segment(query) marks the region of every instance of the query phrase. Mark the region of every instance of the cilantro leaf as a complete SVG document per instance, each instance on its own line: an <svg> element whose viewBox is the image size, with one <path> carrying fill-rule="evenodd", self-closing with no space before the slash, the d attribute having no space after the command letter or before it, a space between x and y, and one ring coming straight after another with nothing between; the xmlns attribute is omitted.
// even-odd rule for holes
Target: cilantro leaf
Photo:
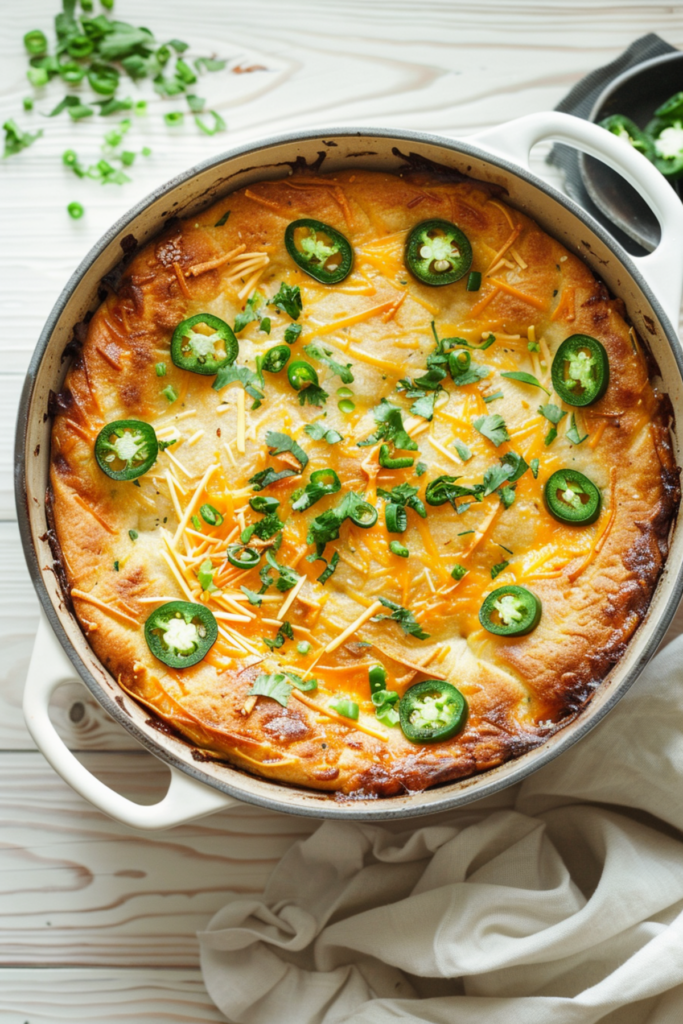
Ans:
<svg viewBox="0 0 683 1024"><path fill-rule="evenodd" d="M266 560L269 566L278 573L278 577L275 582L276 589L282 592L289 590L297 583L300 578L300 574L291 567L278 563L272 551L268 550L266 553Z"/></svg>
<svg viewBox="0 0 683 1024"><path fill-rule="evenodd" d="M486 470L483 477L484 488L484 496L488 496L502 484L507 482L509 478L511 470L509 466L501 465L493 465Z"/></svg>
<svg viewBox="0 0 683 1024"><path fill-rule="evenodd" d="M248 544L252 536L255 536L262 540L267 540L279 532L284 528L284 524L279 518L277 513L269 513L260 520L251 524L242 531L240 538L241 544Z"/></svg>
<svg viewBox="0 0 683 1024"><path fill-rule="evenodd" d="M242 585L240 588L247 598L250 604L257 607L261 605L262 599L258 594L248 589L246 586Z"/></svg>
<svg viewBox="0 0 683 1024"><path fill-rule="evenodd" d="M266 442L269 449L275 449L269 454L276 456L286 452L290 453L300 462L301 470L305 468L309 461L306 452L288 435L283 433L272 431L268 431L266 435Z"/></svg>
<svg viewBox="0 0 683 1024"><path fill-rule="evenodd" d="M323 586L335 571L340 559L339 553L335 551L331 559L321 574L317 579Z"/></svg>
<svg viewBox="0 0 683 1024"><path fill-rule="evenodd" d="M417 444L405 430L402 418L402 410L391 403L384 397L373 410L373 416L378 427L366 440L357 443L358 447L372 446L382 440L391 441L398 450L418 450Z"/></svg>
<svg viewBox="0 0 683 1024"><path fill-rule="evenodd" d="M576 422L575 414L571 414L571 424L569 429L566 433L567 438L573 445L579 445L587 439L590 434L587 433L581 437Z"/></svg>
<svg viewBox="0 0 683 1024"><path fill-rule="evenodd" d="M427 514L424 504L417 496L418 492L417 488L406 482L392 488L390 492L379 488L377 490L377 495L386 501L402 507L407 507L413 509L421 518L426 518Z"/></svg>
<svg viewBox="0 0 683 1024"><path fill-rule="evenodd" d="M538 412L545 418L554 425L557 426L562 419L568 414L557 406L552 403L549 403L538 407Z"/></svg>
<svg viewBox="0 0 683 1024"><path fill-rule="evenodd" d="M292 685L287 680L284 673L270 673L272 674L260 673L254 682L249 692L249 696L259 696L268 697L280 703L283 707L287 707L290 697L292 689Z"/></svg>
<svg viewBox="0 0 683 1024"><path fill-rule="evenodd" d="M213 581L213 576L215 571L211 559L206 559L200 566L197 572L197 578L202 590L211 593L215 592L218 590Z"/></svg>
<svg viewBox="0 0 683 1024"><path fill-rule="evenodd" d="M422 393L420 397L410 406L410 411L413 415L417 415L422 417L429 421L433 419L436 396L436 392L428 394Z"/></svg>
<svg viewBox="0 0 683 1024"><path fill-rule="evenodd" d="M428 467L426 463L419 461L415 467L415 474L419 477L423 475L427 471Z"/></svg>
<svg viewBox="0 0 683 1024"><path fill-rule="evenodd" d="M410 610L386 598L379 597L380 602L393 613L389 616L383 615L374 617L372 621L380 621L389 619L398 622L406 634L414 636L418 639L423 640L428 639L430 635L424 631Z"/></svg>
<svg viewBox="0 0 683 1024"><path fill-rule="evenodd" d="M500 414L492 414L478 417L473 421L473 425L476 430L489 440L497 447L504 442L509 440L509 436L504 419Z"/></svg>
<svg viewBox="0 0 683 1024"><path fill-rule="evenodd" d="M298 398L300 406L307 404L317 407L321 407L326 404L329 395L324 389L317 384L311 383L304 388L298 391Z"/></svg>
<svg viewBox="0 0 683 1024"><path fill-rule="evenodd" d="M332 445L337 443L343 440L343 436L334 429L325 427L325 425L318 421L304 426L304 432L314 440L323 440Z"/></svg>
<svg viewBox="0 0 683 1024"><path fill-rule="evenodd" d="M472 453L468 446L463 443L459 438L454 438L453 444L459 456L464 463L472 457Z"/></svg>
<svg viewBox="0 0 683 1024"><path fill-rule="evenodd" d="M302 325L295 323L288 325L284 333L284 341L292 346L298 339L302 331Z"/></svg>
<svg viewBox="0 0 683 1024"><path fill-rule="evenodd" d="M512 483L520 479L529 467L523 457L514 451L511 451L502 456L500 461L504 465L510 468L509 482Z"/></svg>
<svg viewBox="0 0 683 1024"><path fill-rule="evenodd" d="M265 300L263 296L256 290L246 302L244 311L237 314L234 325L234 333L239 333L250 323L261 318L261 309Z"/></svg>
<svg viewBox="0 0 683 1024"><path fill-rule="evenodd" d="M476 484L471 487L459 485L455 482L460 478L447 475L443 475L436 478L427 485L425 496L427 504L438 506L449 502L457 513L461 514L470 507L471 502L459 505L456 503L458 498L468 496L478 501L483 500L484 484Z"/></svg>
<svg viewBox="0 0 683 1024"><path fill-rule="evenodd" d="M219 367L212 389L219 391L230 383L237 382L241 384L246 392L255 399L257 408L265 397L263 392L258 389L264 387L261 375L246 367L233 365Z"/></svg>
<svg viewBox="0 0 683 1024"><path fill-rule="evenodd" d="M354 379L350 363L343 365L333 358L331 350L325 349L313 343L308 345L304 346L304 351L312 358L317 359L331 369L333 373L340 377L344 384L348 384L353 383Z"/></svg>
<svg viewBox="0 0 683 1024"><path fill-rule="evenodd" d="M286 469L279 471L275 471L272 467L268 467L250 478L248 482L253 485L253 490L261 490L281 480L289 477L299 475L293 469Z"/></svg>
<svg viewBox="0 0 683 1024"><path fill-rule="evenodd" d="M502 488L499 492L501 502L506 509L511 507L514 502L516 494L516 488L514 484L512 485L508 485Z"/></svg>
<svg viewBox="0 0 683 1024"><path fill-rule="evenodd" d="M299 286L290 286L283 281L276 295L269 301L268 305L274 306L287 314L294 320L298 320L302 310L302 302Z"/></svg>
<svg viewBox="0 0 683 1024"><path fill-rule="evenodd" d="M30 146L37 138L43 134L42 130L32 134L21 130L14 120L8 120L4 122L3 127L5 134L3 158L13 155Z"/></svg>
<svg viewBox="0 0 683 1024"><path fill-rule="evenodd" d="M544 391L546 394L550 395L550 393L538 380L534 375L521 371L512 371L508 372L503 372L500 374L502 377L510 379L533 386L537 387Z"/></svg>

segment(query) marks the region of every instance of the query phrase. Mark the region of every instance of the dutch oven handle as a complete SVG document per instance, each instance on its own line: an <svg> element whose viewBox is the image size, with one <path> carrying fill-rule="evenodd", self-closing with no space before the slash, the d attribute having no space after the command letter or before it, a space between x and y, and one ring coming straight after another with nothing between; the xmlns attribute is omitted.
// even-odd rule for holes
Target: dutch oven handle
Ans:
<svg viewBox="0 0 683 1024"><path fill-rule="evenodd" d="M529 169L529 152L535 144L548 139L574 147L606 163L629 182L642 196L654 213L660 225L661 239L656 249L646 256L630 258L647 282L676 329L678 324L683 283L683 204L665 179L646 158L608 132L591 122L565 113L550 111L531 114L469 137L467 141Z"/></svg>
<svg viewBox="0 0 683 1024"><path fill-rule="evenodd" d="M89 772L62 741L50 719L48 709L51 696L60 685L79 678L41 610L40 621L26 682L23 706L27 726L37 746L53 768L75 791L105 814L132 828L143 830L154 830L170 828L228 807L238 805L238 801L192 778L174 767L170 767L171 778L169 788L161 801L152 805L140 805L115 792Z"/></svg>

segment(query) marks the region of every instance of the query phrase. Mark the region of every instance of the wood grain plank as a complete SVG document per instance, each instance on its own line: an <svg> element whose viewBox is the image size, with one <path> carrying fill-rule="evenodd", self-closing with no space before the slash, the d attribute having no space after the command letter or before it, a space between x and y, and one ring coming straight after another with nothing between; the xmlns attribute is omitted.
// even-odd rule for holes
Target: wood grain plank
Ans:
<svg viewBox="0 0 683 1024"><path fill-rule="evenodd" d="M61 969L37 968L0 968L0 1010L4 1024L60 1024L81 1021L102 1024L141 1024L148 1021L160 1021L164 1024L209 1024L226 1020L207 995L199 970L71 968Z"/></svg>
<svg viewBox="0 0 683 1024"><path fill-rule="evenodd" d="M314 821L243 806L157 835L139 834L104 817L61 781L38 753L0 754L0 905L0 963L6 965L77 965L196 967L198 950L195 934L224 903L228 891L260 892L275 864L295 840L315 830ZM163 793L167 769L148 754L83 754L84 764L111 787L142 803Z"/></svg>

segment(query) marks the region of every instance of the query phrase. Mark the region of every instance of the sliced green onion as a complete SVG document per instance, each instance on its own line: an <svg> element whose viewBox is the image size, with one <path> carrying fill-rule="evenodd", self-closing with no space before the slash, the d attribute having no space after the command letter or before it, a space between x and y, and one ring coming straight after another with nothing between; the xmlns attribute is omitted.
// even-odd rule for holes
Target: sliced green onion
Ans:
<svg viewBox="0 0 683 1024"><path fill-rule="evenodd" d="M46 53L48 48L48 43L47 38L41 30L32 30L24 35L24 44L27 52L34 56L40 56Z"/></svg>
<svg viewBox="0 0 683 1024"><path fill-rule="evenodd" d="M29 68L27 71L27 77L30 83L35 87L41 87L47 84L49 77L47 70L43 68Z"/></svg>
<svg viewBox="0 0 683 1024"><path fill-rule="evenodd" d="M353 720L358 720L359 714L359 707L357 703L347 698L339 698L338 700L329 702L329 707L340 715Z"/></svg>
<svg viewBox="0 0 683 1024"><path fill-rule="evenodd" d="M33 110L34 102L31 97L24 97L22 103L23 101L23 107L26 112Z"/></svg>
<svg viewBox="0 0 683 1024"><path fill-rule="evenodd" d="M302 656L306 656L310 652L311 648L311 644L307 641L302 641L297 644L297 650L298 654Z"/></svg>
<svg viewBox="0 0 683 1024"><path fill-rule="evenodd" d="M172 403L176 401L178 397L178 394L173 386L169 384L166 388L163 389L161 393L166 397L169 403Z"/></svg>
<svg viewBox="0 0 683 1024"><path fill-rule="evenodd" d="M467 291L475 292L481 288L482 273L473 271L468 276L466 287Z"/></svg>
<svg viewBox="0 0 683 1024"><path fill-rule="evenodd" d="M410 553L408 547L407 547L396 540L394 540L389 543L389 548L392 553L398 556L408 558Z"/></svg>
<svg viewBox="0 0 683 1024"><path fill-rule="evenodd" d="M84 214L84 207L80 203L76 202L70 202L67 207L68 212L71 218L76 220L81 218Z"/></svg>
<svg viewBox="0 0 683 1024"><path fill-rule="evenodd" d="M164 115L164 120L167 125L173 127L180 126L184 120L184 116L183 112L177 111L169 112Z"/></svg>
<svg viewBox="0 0 683 1024"><path fill-rule="evenodd" d="M162 377L166 375L167 371L167 367L165 362L160 362L155 365L155 372L157 377Z"/></svg>
<svg viewBox="0 0 683 1024"><path fill-rule="evenodd" d="M135 529L130 529L128 532L130 538L133 542L137 540L139 536L138 531L134 530Z"/></svg>
<svg viewBox="0 0 683 1024"><path fill-rule="evenodd" d="M200 509L200 514L206 523L211 526L220 526L223 522L223 517L221 513L210 504L203 504Z"/></svg>

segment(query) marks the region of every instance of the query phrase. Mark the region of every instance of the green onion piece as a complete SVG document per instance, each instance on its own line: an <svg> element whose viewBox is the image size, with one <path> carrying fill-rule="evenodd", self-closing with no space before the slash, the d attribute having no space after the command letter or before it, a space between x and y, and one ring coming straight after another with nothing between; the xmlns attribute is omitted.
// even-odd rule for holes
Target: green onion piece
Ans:
<svg viewBox="0 0 683 1024"><path fill-rule="evenodd" d="M230 215L231 211L227 210L213 226L218 227L224 226L228 219Z"/></svg>
<svg viewBox="0 0 683 1024"><path fill-rule="evenodd" d="M139 535L137 530L132 529L128 531L129 535L130 538L133 542L137 540Z"/></svg>
<svg viewBox="0 0 683 1024"><path fill-rule="evenodd" d="M284 338L285 342L291 345L297 341L302 331L302 325L294 323L287 327L284 333Z"/></svg>
<svg viewBox="0 0 683 1024"><path fill-rule="evenodd" d="M167 371L167 367L165 362L160 362L155 364L155 372L157 377L162 377L166 375Z"/></svg>
<svg viewBox="0 0 683 1024"><path fill-rule="evenodd" d="M466 575L468 571L465 566L457 562L451 571L451 575L455 580L459 581Z"/></svg>
<svg viewBox="0 0 683 1024"><path fill-rule="evenodd" d="M118 572L119 570L119 561L117 560L115 560L113 564L114 571Z"/></svg>
<svg viewBox="0 0 683 1024"><path fill-rule="evenodd" d="M473 271L469 273L466 286L466 291L475 292L481 288L482 273Z"/></svg>
<svg viewBox="0 0 683 1024"><path fill-rule="evenodd" d="M82 218L84 214L84 207L80 203L76 202L70 202L67 207L68 212L71 218L76 220Z"/></svg>
<svg viewBox="0 0 683 1024"><path fill-rule="evenodd" d="M539 459L537 458L530 461L530 467L532 474L535 479L538 477L539 467Z"/></svg>
<svg viewBox="0 0 683 1024"><path fill-rule="evenodd" d="M33 110L34 103L33 99L30 97L23 97L23 107L26 112Z"/></svg>
<svg viewBox="0 0 683 1024"><path fill-rule="evenodd" d="M76 152L70 149L64 152L62 159L64 165L71 167L73 167L78 164L78 160Z"/></svg>
<svg viewBox="0 0 683 1024"><path fill-rule="evenodd" d="M355 404L349 399L342 399L338 404L339 410L343 413L348 414L352 413L355 409Z"/></svg>
<svg viewBox="0 0 683 1024"><path fill-rule="evenodd" d="M259 326L259 330L267 334L270 334L271 328L271 321L269 317L264 317L260 322Z"/></svg>
<svg viewBox="0 0 683 1024"><path fill-rule="evenodd" d="M164 115L164 120L167 125L173 127L180 126L184 120L184 116L183 112L177 111L169 112Z"/></svg>
<svg viewBox="0 0 683 1024"><path fill-rule="evenodd" d="M483 397L484 402L488 404L493 401L497 400L503 397L503 393L501 390L490 395L484 396Z"/></svg>
<svg viewBox="0 0 683 1024"><path fill-rule="evenodd" d="M389 543L389 548L392 553L398 556L408 558L410 553L408 548L396 540L394 540Z"/></svg>
<svg viewBox="0 0 683 1024"><path fill-rule="evenodd" d="M94 5L93 0L81 0L81 7L83 11L88 13L93 11Z"/></svg>
<svg viewBox="0 0 683 1024"><path fill-rule="evenodd" d="M359 707L357 703L347 698L339 698L338 700L329 702L329 707L340 715L353 720L358 720L359 714Z"/></svg>
<svg viewBox="0 0 683 1024"><path fill-rule="evenodd" d="M297 644L297 653L302 656L307 656L311 649L311 644L307 641L302 641Z"/></svg>
<svg viewBox="0 0 683 1024"><path fill-rule="evenodd" d="M41 87L47 84L49 78L48 71L43 68L29 68L26 73L29 81L34 87Z"/></svg>
<svg viewBox="0 0 683 1024"><path fill-rule="evenodd" d="M194 528L200 533L202 529L202 524L198 516L196 514L191 517Z"/></svg>
<svg viewBox="0 0 683 1024"><path fill-rule="evenodd" d="M114 0L100 0L102 7L108 10L112 10L114 6Z"/></svg>
<svg viewBox="0 0 683 1024"><path fill-rule="evenodd" d="M223 522L223 517L221 513L210 504L203 504L200 509L200 514L206 523L211 526L220 526Z"/></svg>
<svg viewBox="0 0 683 1024"><path fill-rule="evenodd" d="M386 689L386 670L384 666L380 664L375 664L369 667L369 683L371 693L379 692Z"/></svg>
<svg viewBox="0 0 683 1024"><path fill-rule="evenodd" d="M146 157L149 157L152 153L151 147L145 146L141 149L141 154Z"/></svg>
<svg viewBox="0 0 683 1024"><path fill-rule="evenodd" d="M37 29L28 32L24 36L24 44L27 52L34 56L40 56L46 53L48 48L48 43L47 38L42 31Z"/></svg>
<svg viewBox="0 0 683 1024"><path fill-rule="evenodd" d="M169 384L166 388L163 389L161 393L166 397L169 403L172 403L176 401L178 397L178 394L172 385Z"/></svg>

